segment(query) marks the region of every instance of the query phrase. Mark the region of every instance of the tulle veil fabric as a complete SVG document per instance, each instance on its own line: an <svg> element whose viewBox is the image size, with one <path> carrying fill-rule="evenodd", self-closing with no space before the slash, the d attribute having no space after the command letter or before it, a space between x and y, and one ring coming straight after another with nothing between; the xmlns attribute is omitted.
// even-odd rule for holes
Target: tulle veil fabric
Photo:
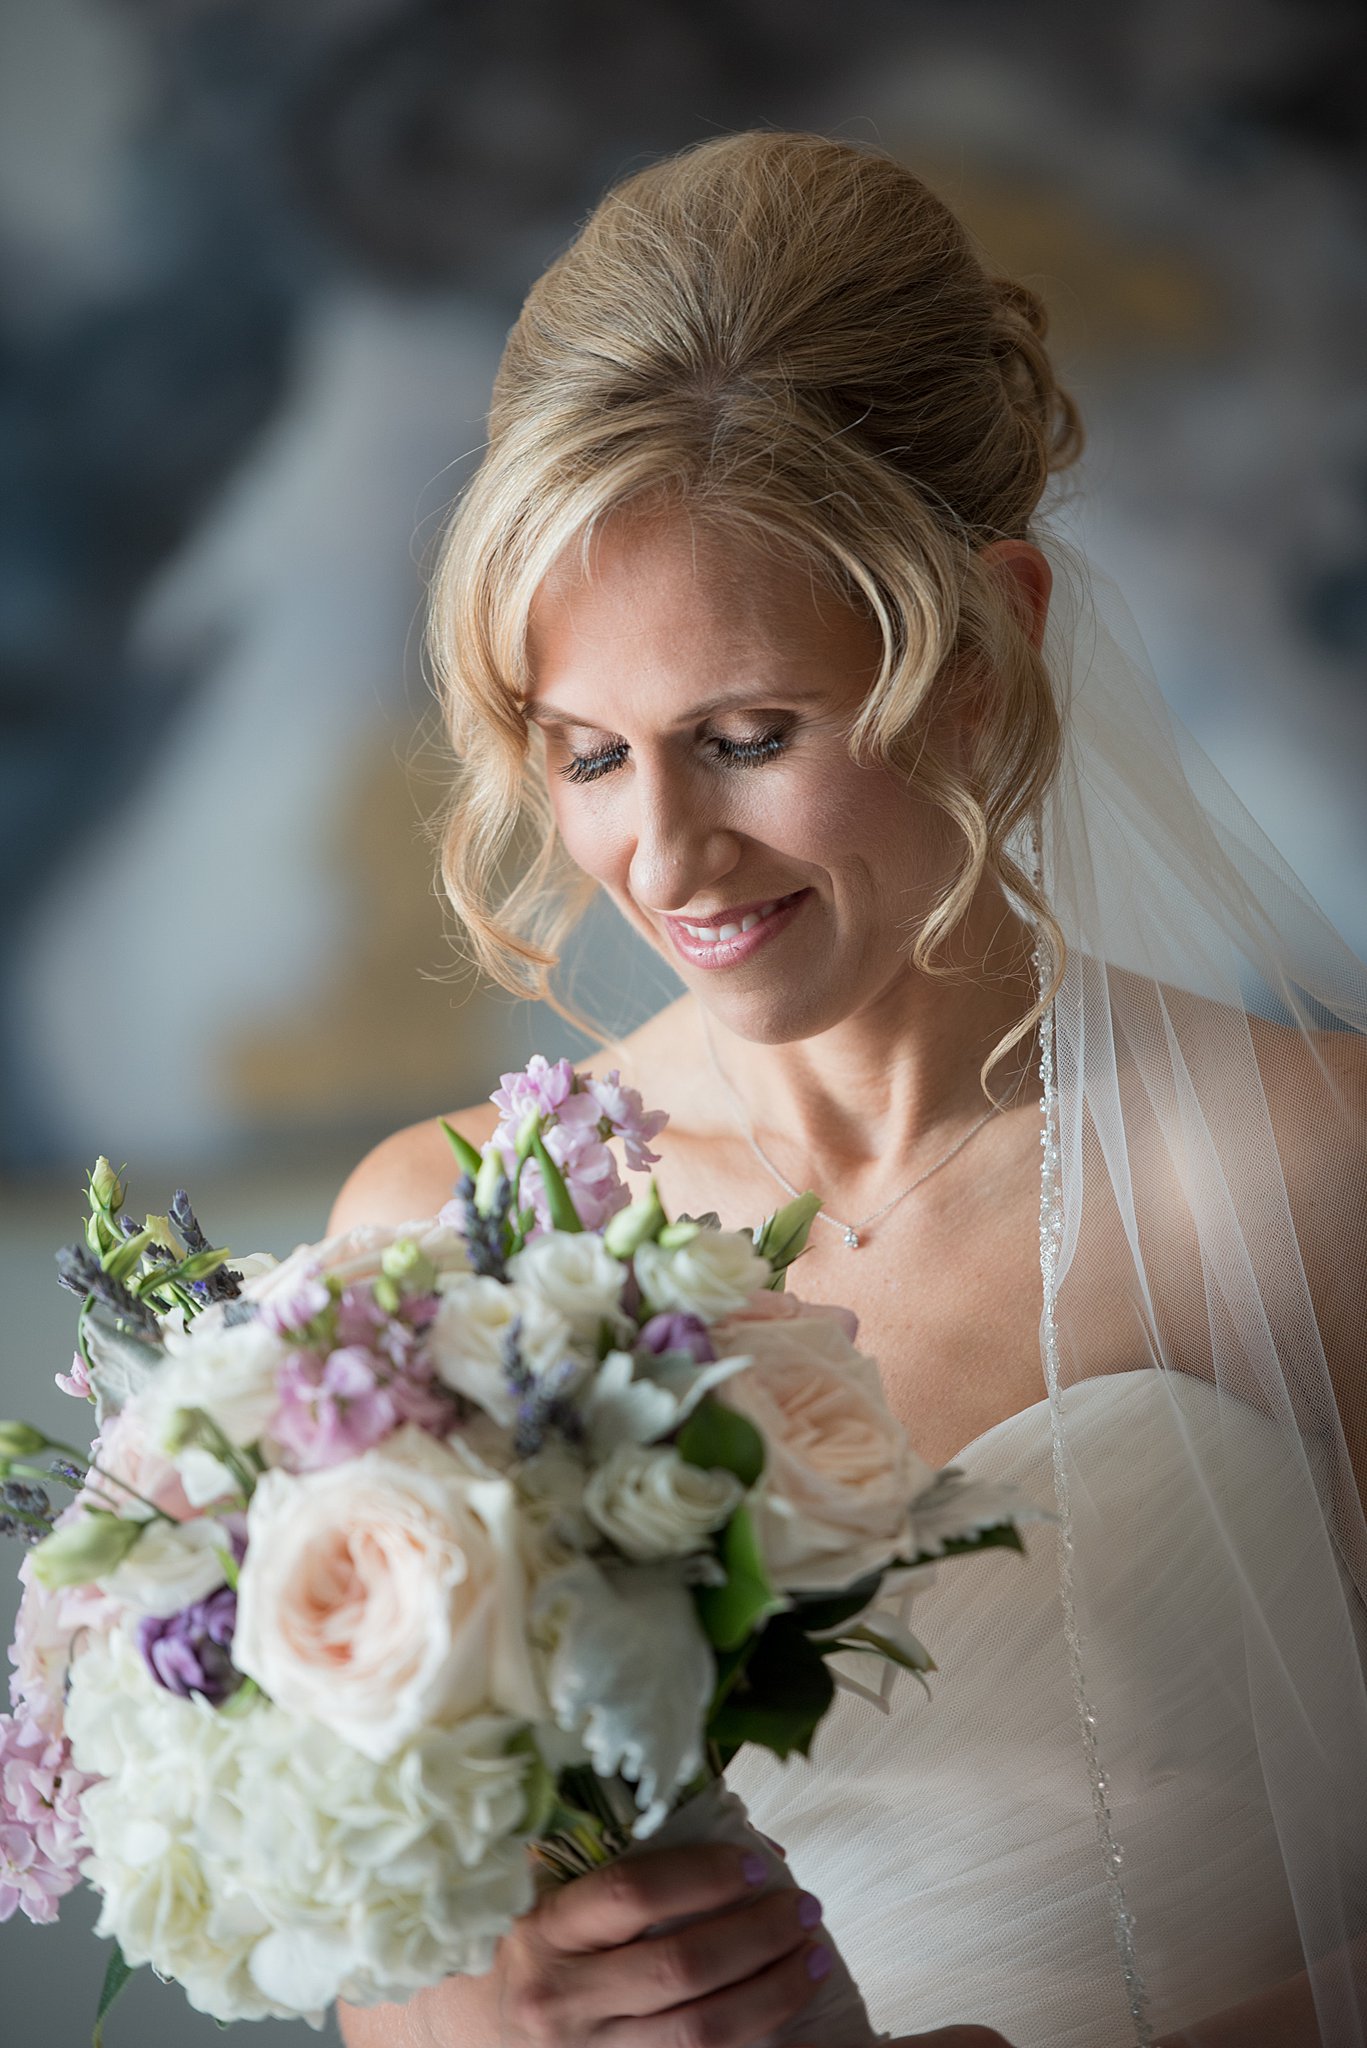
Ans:
<svg viewBox="0 0 1367 2048"><path fill-rule="evenodd" d="M1168 713L1121 592L1097 566L1058 538L1045 538L1055 580L1044 652L1064 716L1063 768L1031 830L1033 859L1066 943L1064 974L1047 1021L1041 1236L1044 1308L1041 1330L1058 1511L1058 1571L1082 1762L1091 1778L1097 1838L1130 2020L1139 2048L1173 2023L1179 1960L1164 1902L1199 1883L1205 1939L1240 1907L1201 1831L1149 1828L1132 1761L1140 1750L1178 1772L1227 1753L1240 1804L1265 1802L1268 1832L1324 2038L1334 2048L1367 2048L1367 1540L1361 1494L1367 1471L1367 972L1202 752ZM1115 1446L1070 1391L1102 1374L1155 1373L1150 1406L1165 1422L1125 1442L1126 1487L1115 1486ZM1154 1594L1165 1546L1200 1559L1200 1588L1185 1605Z"/></svg>

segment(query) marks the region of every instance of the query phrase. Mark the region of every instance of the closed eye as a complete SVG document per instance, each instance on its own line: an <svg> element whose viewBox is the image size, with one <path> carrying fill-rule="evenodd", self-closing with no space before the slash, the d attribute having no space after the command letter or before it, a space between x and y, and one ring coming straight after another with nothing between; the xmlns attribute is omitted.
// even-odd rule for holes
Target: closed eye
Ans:
<svg viewBox="0 0 1367 2048"><path fill-rule="evenodd" d="M718 763L732 768L755 765L773 758L782 752L788 743L787 730L775 729L751 739L737 741L722 735L713 736L706 743ZM558 772L574 783L587 783L613 771L627 760L630 750L625 741L618 740L589 754L571 754Z"/></svg>

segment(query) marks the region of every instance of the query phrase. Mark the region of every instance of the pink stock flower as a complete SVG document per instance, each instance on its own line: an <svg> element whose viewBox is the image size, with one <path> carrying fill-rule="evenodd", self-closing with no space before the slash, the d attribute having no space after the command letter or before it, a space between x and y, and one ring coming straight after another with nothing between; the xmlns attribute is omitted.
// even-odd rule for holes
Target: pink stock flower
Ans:
<svg viewBox="0 0 1367 2048"><path fill-rule="evenodd" d="M81 1827L80 1798L94 1779L73 1766L68 1745L21 1711L17 1716L0 1715L0 1923L21 1909L32 1922L46 1924L57 1918L58 1901L80 1881L80 1866L90 1851Z"/></svg>
<svg viewBox="0 0 1367 2048"><path fill-rule="evenodd" d="M274 1334L287 1338L298 1336L314 1318L324 1313L331 1304L331 1294L322 1279L313 1274L303 1277L289 1292L264 1304L262 1310L263 1322Z"/></svg>
<svg viewBox="0 0 1367 2048"><path fill-rule="evenodd" d="M632 1170L641 1171L658 1162L659 1155L649 1149L649 1140L656 1136L668 1121L668 1113L660 1110L645 1112L640 1091L621 1085L619 1069L613 1069L600 1079L590 1074L584 1077L586 1090L623 1142L628 1164Z"/></svg>
<svg viewBox="0 0 1367 2048"><path fill-rule="evenodd" d="M510 1124L515 1132L531 1109L536 1109L544 1116L556 1115L570 1096L575 1078L573 1066L568 1059L561 1059L552 1065L540 1054L532 1056L525 1069L500 1075L501 1087L489 1098L500 1109L502 1121Z"/></svg>
<svg viewBox="0 0 1367 2048"><path fill-rule="evenodd" d="M54 1375L56 1385L66 1394L87 1400L93 1398L93 1391L86 1362L78 1350L73 1356L70 1374L58 1373Z"/></svg>
<svg viewBox="0 0 1367 2048"><path fill-rule="evenodd" d="M391 1433L398 1424L398 1410L390 1387L382 1383L376 1355L355 1344L336 1349L325 1360L310 1351L298 1351L281 1370L278 1379L279 1404L271 1421L271 1434L298 1471L334 1465L359 1455Z"/></svg>

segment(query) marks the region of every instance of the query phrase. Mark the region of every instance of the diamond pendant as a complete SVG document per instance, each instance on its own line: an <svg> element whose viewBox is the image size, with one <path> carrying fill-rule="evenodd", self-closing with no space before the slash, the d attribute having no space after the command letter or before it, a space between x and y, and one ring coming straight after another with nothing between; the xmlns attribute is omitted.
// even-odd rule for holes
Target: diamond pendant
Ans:
<svg viewBox="0 0 1367 2048"><path fill-rule="evenodd" d="M851 1226L846 1226L844 1233L844 1243L846 1247L852 1250L860 1248L861 1241L855 1229Z"/></svg>

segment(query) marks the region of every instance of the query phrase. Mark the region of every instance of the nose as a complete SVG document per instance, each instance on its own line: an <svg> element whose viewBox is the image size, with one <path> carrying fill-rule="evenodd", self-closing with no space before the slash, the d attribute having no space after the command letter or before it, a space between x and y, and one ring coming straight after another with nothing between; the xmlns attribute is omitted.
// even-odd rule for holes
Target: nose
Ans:
<svg viewBox="0 0 1367 2048"><path fill-rule="evenodd" d="M638 767L635 774L636 834L628 875L632 896L643 908L670 915L687 908L697 897L731 873L740 859L741 838L691 778Z"/></svg>

